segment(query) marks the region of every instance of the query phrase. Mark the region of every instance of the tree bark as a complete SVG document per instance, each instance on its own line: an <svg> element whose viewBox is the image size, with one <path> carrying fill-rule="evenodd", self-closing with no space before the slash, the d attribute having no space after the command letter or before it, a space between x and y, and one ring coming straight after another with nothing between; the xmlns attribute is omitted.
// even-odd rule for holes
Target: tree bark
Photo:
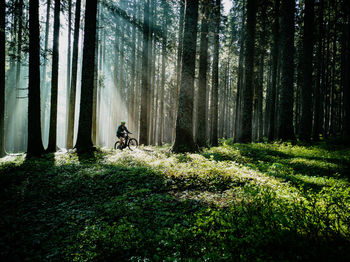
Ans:
<svg viewBox="0 0 350 262"><path fill-rule="evenodd" d="M92 138L92 110L94 79L94 64L96 37L96 27L97 5L97 0L90 0L86 2L84 34L83 60L82 71L81 97L78 132L77 141L75 147L79 152L89 151L93 149Z"/></svg>
<svg viewBox="0 0 350 262"><path fill-rule="evenodd" d="M179 2L180 6L180 15L179 22L178 41L177 52L176 73L176 78L175 97L175 108L177 109L178 107L179 95L181 76L181 66L183 47L183 33L184 23L185 9L185 5L184 0L180 0ZM173 112L172 119L171 119L173 124L174 122L172 136L172 142L174 139L175 135L175 131L177 115L177 110L172 110Z"/></svg>
<svg viewBox="0 0 350 262"><path fill-rule="evenodd" d="M135 75L136 55L136 29L133 25L132 27L132 31L131 36L132 34L131 51L131 76L130 91L129 104L128 117L129 129L132 130L134 129L134 125L135 121L134 117L135 113L134 114L135 105L134 107L135 101ZM133 3L133 20L136 21L136 1L134 0Z"/></svg>
<svg viewBox="0 0 350 262"><path fill-rule="evenodd" d="M209 4L209 0L202 1L202 10L200 40L200 48L199 69L199 73L198 80L199 78L198 89L198 98L197 121L197 133L196 137L198 147L203 147L207 146L206 129L207 123L206 114L207 102L206 98L207 90L207 79L208 57L208 28L209 8L210 8Z"/></svg>
<svg viewBox="0 0 350 262"><path fill-rule="evenodd" d="M293 124L293 86L294 64L294 24L295 0L282 0L281 5L281 39L280 37L281 49L282 77L279 104L279 120L278 135L279 139L286 140L291 140L295 139Z"/></svg>
<svg viewBox="0 0 350 262"><path fill-rule="evenodd" d="M100 44L101 42L99 37L100 37L100 27L99 23L101 15L101 8L100 1L98 1L97 11L96 38L95 48L94 65L94 82L93 97L93 101L92 122L92 139L93 145L97 145L98 128L97 123L97 114L98 106L97 95L99 87L99 56Z"/></svg>
<svg viewBox="0 0 350 262"><path fill-rule="evenodd" d="M178 110L176 126L176 133L175 142L173 146L173 152L191 152L196 151L193 135L193 113L194 91L195 64L197 31L198 9L198 0L186 0L186 10L183 45L182 68Z"/></svg>
<svg viewBox="0 0 350 262"><path fill-rule="evenodd" d="M218 145L218 104L219 74L218 76L219 68L219 42L220 20L220 14L221 0L216 0L215 7L215 12L214 39L213 56L212 79L212 112L211 119L212 117L212 122L211 143L213 147Z"/></svg>
<svg viewBox="0 0 350 262"><path fill-rule="evenodd" d="M344 54L341 55L344 56L345 60L343 65L344 75L343 83L344 97L343 99L344 109L343 137L349 144L350 140L350 84L349 80L350 72L350 33L349 35L350 27L349 29L350 21L350 9L348 4L344 1L345 17L346 24L344 26L344 45L345 45L343 49L344 53Z"/></svg>
<svg viewBox="0 0 350 262"><path fill-rule="evenodd" d="M29 69L28 108L28 134L27 157L38 156L44 153L41 134L40 107L40 41L39 18L39 0L31 0L29 6Z"/></svg>
<svg viewBox="0 0 350 262"><path fill-rule="evenodd" d="M271 92L271 99L269 103L270 104L269 109L270 109L268 129L268 141L271 141L275 139L275 118L277 94L277 77L279 53L279 24L280 4L280 0L275 0L274 7L274 13L273 32L273 36L272 59L272 69Z"/></svg>
<svg viewBox="0 0 350 262"><path fill-rule="evenodd" d="M239 40L239 46L240 46L238 62L237 84L236 102L235 113L234 139L236 143L238 138L241 131L241 102L242 98L243 78L243 72L244 52L245 48L244 43L245 34L244 33L246 16L245 9L245 1L243 0L242 21L241 26L241 30Z"/></svg>
<svg viewBox="0 0 350 262"><path fill-rule="evenodd" d="M242 109L242 131L239 135L237 141L245 143L246 142L251 142L252 138L252 112L253 90L254 68L255 37L256 25L256 0L247 0L247 31L245 59L245 82L243 91L242 102L243 100Z"/></svg>
<svg viewBox="0 0 350 262"><path fill-rule="evenodd" d="M161 76L160 91L159 100L160 98L159 119L159 129L158 142L158 146L162 146L163 141L164 123L164 102L165 98L164 93L166 76L165 73L165 69L167 61L167 38L168 10L168 5L166 0L162 0L163 12L163 22L162 29L163 33L162 44L162 61Z"/></svg>
<svg viewBox="0 0 350 262"><path fill-rule="evenodd" d="M59 45L60 23L60 4L61 6L60 0L55 0L54 15L54 32L53 45L52 66L51 89L51 94L50 117L49 141L47 152L55 152L57 145L57 109L58 87L58 82L59 60Z"/></svg>
<svg viewBox="0 0 350 262"><path fill-rule="evenodd" d="M255 120L256 128L256 135L255 139L260 143L263 139L263 91L264 75L264 71L265 58L267 46L266 47L267 33L267 9L268 5L267 1L263 1L261 5L261 27L259 50L259 56L256 58L259 60L258 64L259 64L257 77L258 81L256 83L256 106L255 110L256 122Z"/></svg>
<svg viewBox="0 0 350 262"><path fill-rule="evenodd" d="M75 109L76 94L77 76L78 63L79 43L80 24L81 4L81 0L77 0L76 3L75 17L74 34L73 47L72 68L72 72L70 89L69 102L68 130L67 133L67 148L73 148L74 131Z"/></svg>
<svg viewBox="0 0 350 262"><path fill-rule="evenodd" d="M313 51L313 43L314 39L313 35L314 27L314 0L305 0L304 32L303 41L303 49L302 76L303 80L301 94L302 104L300 128L300 140L306 141L310 141L311 137L312 125L312 100L313 82L312 75L313 71L312 67Z"/></svg>
<svg viewBox="0 0 350 262"><path fill-rule="evenodd" d="M69 98L71 82L71 42L72 20L72 0L68 0L68 36L67 51L67 71L66 88L67 92L66 101L66 109L68 113L69 107ZM68 132L68 118L66 123L67 125L66 127ZM67 114L66 114L67 116L69 115ZM67 140L66 143L67 145Z"/></svg>
<svg viewBox="0 0 350 262"><path fill-rule="evenodd" d="M136 60L136 83L135 88L136 88L135 92L134 117L135 123L135 127L134 129L136 134L135 135L138 139L139 135L139 129L140 109L140 100L141 102L140 95L140 74L142 70L141 69L141 61L142 59L140 54L141 46L142 48L141 42L142 34L138 33L137 35L137 39ZM140 5L137 5L137 17L141 17L141 10Z"/></svg>
<svg viewBox="0 0 350 262"><path fill-rule="evenodd" d="M5 57L6 59L5 50L5 0L0 0L0 157L6 156L5 145L5 92Z"/></svg>
<svg viewBox="0 0 350 262"><path fill-rule="evenodd" d="M149 86L149 64L148 59L149 59L148 55L149 43L149 0L145 0L144 6L143 37L142 63L142 76L141 99L141 104L140 127L140 144L148 145L148 119L147 114L148 116Z"/></svg>

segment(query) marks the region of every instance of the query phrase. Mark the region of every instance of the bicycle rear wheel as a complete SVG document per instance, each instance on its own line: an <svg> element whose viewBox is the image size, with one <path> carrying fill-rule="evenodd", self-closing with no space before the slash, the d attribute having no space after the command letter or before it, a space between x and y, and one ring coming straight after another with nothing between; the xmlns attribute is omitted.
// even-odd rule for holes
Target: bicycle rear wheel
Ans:
<svg viewBox="0 0 350 262"><path fill-rule="evenodd" d="M138 146L138 142L135 138L131 138L128 143L128 146L131 151L135 150Z"/></svg>

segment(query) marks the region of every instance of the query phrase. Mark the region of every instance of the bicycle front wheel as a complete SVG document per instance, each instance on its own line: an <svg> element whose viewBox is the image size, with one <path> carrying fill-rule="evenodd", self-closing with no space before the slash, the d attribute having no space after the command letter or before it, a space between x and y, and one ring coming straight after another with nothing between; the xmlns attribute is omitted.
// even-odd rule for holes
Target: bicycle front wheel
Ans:
<svg viewBox="0 0 350 262"><path fill-rule="evenodd" d="M138 146L138 142L135 138L131 138L128 143L128 146L131 151L135 150Z"/></svg>

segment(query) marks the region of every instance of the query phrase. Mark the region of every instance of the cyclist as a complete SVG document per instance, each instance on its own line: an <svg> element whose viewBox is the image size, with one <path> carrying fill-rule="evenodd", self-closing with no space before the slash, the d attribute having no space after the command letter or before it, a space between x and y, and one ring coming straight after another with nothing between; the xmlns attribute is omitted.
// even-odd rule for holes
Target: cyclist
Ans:
<svg viewBox="0 0 350 262"><path fill-rule="evenodd" d="M127 134L133 134L130 132L129 131L125 125L126 123L125 121L121 121L121 125L118 127L117 132L117 137L119 138L120 142L120 148L118 149L122 149L123 142L123 138L126 138ZM125 142L127 142L126 140Z"/></svg>

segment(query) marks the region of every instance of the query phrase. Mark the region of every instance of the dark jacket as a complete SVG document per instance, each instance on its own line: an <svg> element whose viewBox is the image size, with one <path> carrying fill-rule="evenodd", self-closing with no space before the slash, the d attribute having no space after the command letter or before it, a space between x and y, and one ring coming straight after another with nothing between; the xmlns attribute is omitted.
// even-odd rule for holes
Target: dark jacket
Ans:
<svg viewBox="0 0 350 262"><path fill-rule="evenodd" d="M117 132L117 136L120 136L124 134L125 133L130 134L130 133L126 127L127 126L120 125L118 128Z"/></svg>

